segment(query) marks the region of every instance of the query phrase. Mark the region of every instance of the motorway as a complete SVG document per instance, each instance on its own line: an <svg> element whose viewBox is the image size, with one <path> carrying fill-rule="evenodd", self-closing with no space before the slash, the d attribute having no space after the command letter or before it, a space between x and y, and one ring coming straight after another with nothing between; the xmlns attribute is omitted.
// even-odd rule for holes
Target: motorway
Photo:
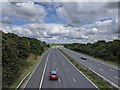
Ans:
<svg viewBox="0 0 120 90"><path fill-rule="evenodd" d="M98 90L98 87L93 83L83 74L79 71L67 60L66 59L61 53L58 48L53 48L49 49L47 53L46 53L41 61L35 70L31 75L24 87L24 89L35 88L83 88L81 89L86 88L91 88L93 90ZM58 80L49 80L49 72L53 70L56 70L58 72L59 78Z"/></svg>
<svg viewBox="0 0 120 90"><path fill-rule="evenodd" d="M118 88L120 88L119 83L120 83L120 79L119 74L120 70L118 68L111 65L109 65L101 61L97 60L92 60L94 59L87 56L84 57L87 57L87 60L83 60L82 61L81 56L84 56L82 54L75 52L71 50L65 48L61 48L61 50L75 60L80 64L84 65L86 67L91 70L95 73L100 76L113 85Z"/></svg>

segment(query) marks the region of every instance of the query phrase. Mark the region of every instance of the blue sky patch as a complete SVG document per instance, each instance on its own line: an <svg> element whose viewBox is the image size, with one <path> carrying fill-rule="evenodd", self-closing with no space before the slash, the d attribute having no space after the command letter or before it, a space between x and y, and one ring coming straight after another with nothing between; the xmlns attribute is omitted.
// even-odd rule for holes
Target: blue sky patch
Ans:
<svg viewBox="0 0 120 90"><path fill-rule="evenodd" d="M47 23L54 23L63 24L67 24L67 20L59 17L57 14L57 13L56 9L62 7L62 4L61 4L57 6L54 6L56 5L52 2L53 3L46 3L34 2L34 4L38 5L43 6L45 10L47 13L44 19L44 22Z"/></svg>
<svg viewBox="0 0 120 90"><path fill-rule="evenodd" d="M10 21L12 21L11 24L16 25L24 25L30 23L28 21L18 18L14 18Z"/></svg>

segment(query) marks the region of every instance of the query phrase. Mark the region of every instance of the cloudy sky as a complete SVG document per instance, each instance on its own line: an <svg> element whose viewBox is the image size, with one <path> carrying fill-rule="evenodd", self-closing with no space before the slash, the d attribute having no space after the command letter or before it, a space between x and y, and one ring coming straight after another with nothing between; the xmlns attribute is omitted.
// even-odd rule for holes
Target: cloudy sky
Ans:
<svg viewBox="0 0 120 90"><path fill-rule="evenodd" d="M118 39L118 2L111 2L106 0L105 2L93 2L89 0L86 0L86 2L69 2L69 0L65 2L54 2L53 0L48 2L39 2L35 0L24 0L21 2L9 2L5 0L7 2L0 2L0 9L1 7L0 14L1 12L0 19L1 25L0 30L4 31L6 33L11 32L9 33L14 33L20 36L30 37L32 38L36 38L42 41L44 41L48 43L86 43L90 42L91 43L95 42L99 40L104 40L108 41L116 39Z"/></svg>

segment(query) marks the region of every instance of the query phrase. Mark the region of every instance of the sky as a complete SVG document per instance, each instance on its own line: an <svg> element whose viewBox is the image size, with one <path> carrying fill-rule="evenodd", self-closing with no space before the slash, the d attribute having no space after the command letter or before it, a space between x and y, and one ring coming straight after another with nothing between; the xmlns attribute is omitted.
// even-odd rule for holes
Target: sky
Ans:
<svg viewBox="0 0 120 90"><path fill-rule="evenodd" d="M111 41L112 40L118 39L118 32L119 34L118 27L118 2L113 0L107 1L109 0L105 0L105 2L97 2L94 0L86 0L86 2L81 1L81 2L75 1L77 2L70 2L70 0L68 0L65 2L56 2L52 0L48 2L49 1L44 2L40 0L41 1L33 0L24 0L21 2L17 2L9 1L5 0L5 2L0 2L0 9L1 7L0 14L1 12L0 19L0 30L1 30L6 33L14 33L20 36L35 38L39 40L44 41L48 43L93 43L99 40Z"/></svg>

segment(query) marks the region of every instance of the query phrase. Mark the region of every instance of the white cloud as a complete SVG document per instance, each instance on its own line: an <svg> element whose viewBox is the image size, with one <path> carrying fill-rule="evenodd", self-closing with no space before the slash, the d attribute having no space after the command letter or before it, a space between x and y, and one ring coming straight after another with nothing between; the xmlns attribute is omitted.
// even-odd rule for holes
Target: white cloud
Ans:
<svg viewBox="0 0 120 90"><path fill-rule="evenodd" d="M69 19L69 23L72 25L76 25L76 24L78 25L90 23L95 22L102 19L109 18L117 19L118 17L118 3L116 2L100 2L102 3L98 2L65 2L64 1L63 6L64 7L60 8L60 12L58 9L58 11L61 16L65 16ZM62 8L64 10L61 10Z"/></svg>
<svg viewBox="0 0 120 90"><path fill-rule="evenodd" d="M6 23L8 24L12 22L11 21L9 17L3 17L1 21L3 24Z"/></svg>
<svg viewBox="0 0 120 90"><path fill-rule="evenodd" d="M103 1L99 0L73 0L75 1L71 0L54 0L54 2L118 2L120 0L101 0ZM23 2L28 0L0 0L0 2L9 2L7 1L12 2ZM33 1L42 2L51 2L51 0L43 0L45 1L41 0L35 0Z"/></svg>
<svg viewBox="0 0 120 90"><path fill-rule="evenodd" d="M107 26L104 26L104 24L101 24L101 26L98 25L98 28L96 23L90 25L89 24L88 29L86 25L81 27L65 27L61 24L62 25L54 24L39 24L35 23L37 24L30 24L22 26L15 26L11 27L7 26L8 27L4 26L3 31L7 33L8 32L14 33L20 36L24 36L37 38L37 39L48 42L49 43L54 43L52 42L61 43L71 43L76 42L81 43L94 42L98 40L112 40L117 39L117 33L111 32L111 30L105 30L105 29L103 30L102 28ZM44 26L44 29L41 27ZM96 24L96 28L95 26Z"/></svg>
<svg viewBox="0 0 120 90"><path fill-rule="evenodd" d="M43 22L43 19L46 13L45 12L43 7L41 6L36 5L32 2L28 1L26 2L21 2L23 3L19 2L17 3L18 2L14 3L12 2L11 4L10 2L4 3L6 2L1 3L2 5L2 9L1 10L3 11L0 11L1 12L3 16L7 16L11 17L15 16L14 17L29 21L30 22L34 22L38 21L39 22Z"/></svg>
<svg viewBox="0 0 120 90"><path fill-rule="evenodd" d="M73 3L67 2L69 3L63 3L64 7L62 7L58 9L57 10L59 17L63 18L68 19L68 22L72 25L67 26L60 24L55 23L49 24L47 22L47 24L43 22L44 16L46 14L43 7L37 6L39 5L34 5L33 2L25 2L23 3L6 3L2 6L7 8L6 9L6 10L2 11L4 16L4 22L10 21L10 18L7 16L16 16L14 17L25 19L30 21L31 22L27 24L22 26L18 26L12 25L10 26L6 24L3 24L3 28L0 30L2 30L6 33L11 32L9 33L14 33L20 36L23 36L36 38L40 40L45 41L49 43L74 43L78 42L79 43L83 43L94 42L98 40L104 40L108 41L109 40L113 40L118 38L118 19L116 4L110 3L108 5L107 1L106 3ZM101 21L99 20L104 19L107 18L112 18L111 20L107 20ZM35 22L37 18L39 22ZM76 26L77 24L77 27L73 27Z"/></svg>
<svg viewBox="0 0 120 90"><path fill-rule="evenodd" d="M96 25L100 26L104 26L112 24L112 20L107 20L102 22L100 21L96 22Z"/></svg>

